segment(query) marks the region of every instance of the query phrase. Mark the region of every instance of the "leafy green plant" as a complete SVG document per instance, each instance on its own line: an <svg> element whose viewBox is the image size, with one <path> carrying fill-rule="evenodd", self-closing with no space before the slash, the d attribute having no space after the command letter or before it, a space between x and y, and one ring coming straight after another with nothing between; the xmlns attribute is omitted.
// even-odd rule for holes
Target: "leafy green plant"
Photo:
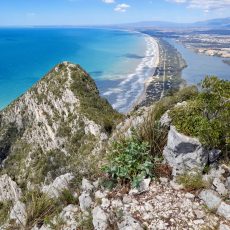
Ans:
<svg viewBox="0 0 230 230"><path fill-rule="evenodd" d="M104 172L108 173L111 178L124 183L131 182L133 187L138 187L140 182L144 178L153 176L152 174L154 165L153 165L151 156L149 154L149 145L145 142L141 142L137 137L133 136L132 138L123 140L124 141L119 141L114 143L111 151L111 157L109 161L109 165L103 167Z"/></svg>

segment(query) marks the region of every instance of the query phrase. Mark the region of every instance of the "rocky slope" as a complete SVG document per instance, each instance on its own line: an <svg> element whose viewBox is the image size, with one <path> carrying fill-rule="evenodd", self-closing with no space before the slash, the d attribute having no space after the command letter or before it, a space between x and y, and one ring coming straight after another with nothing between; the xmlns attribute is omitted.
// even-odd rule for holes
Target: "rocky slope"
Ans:
<svg viewBox="0 0 230 230"><path fill-rule="evenodd" d="M150 229L154 230L179 229L204 230L209 229L230 230L230 167L218 161L222 151L205 148L197 138L187 136L179 132L173 124L170 114L171 109L187 107L188 103L184 101L194 97L197 93L191 88L152 105L132 112L121 122L122 116L112 109L108 102L100 97L95 84L88 74L77 65L66 62L58 65L26 93L0 112L0 230L16 229L35 230L111 230L139 230ZM125 140L141 134L142 142L149 141L150 145L148 152L154 164L154 176L143 177L138 187L132 188L125 177L124 181L120 178L114 184L114 177L101 171L101 165L108 164L109 160L107 156L116 157L116 153L112 149L112 142L117 139L122 141L118 143L126 153L120 161L124 176L128 169L124 162L132 166L134 171L137 168L143 172L148 168L148 164L140 164L130 157L134 151L138 150L138 158L143 149L139 142L131 141L128 146ZM120 173L112 166L112 174ZM133 160L138 166L132 164Z"/></svg>
<svg viewBox="0 0 230 230"><path fill-rule="evenodd" d="M16 180L20 185L28 187L31 184L38 184L46 180L47 182L64 173L75 170L78 174L87 175L94 168L87 162L93 162L97 157L115 121L120 115L114 111L107 101L101 98L94 82L85 71L80 68L80 66L65 62L58 65L53 69L40 81L35 85L26 93L0 112L0 157L3 167L0 173L6 173Z"/></svg>

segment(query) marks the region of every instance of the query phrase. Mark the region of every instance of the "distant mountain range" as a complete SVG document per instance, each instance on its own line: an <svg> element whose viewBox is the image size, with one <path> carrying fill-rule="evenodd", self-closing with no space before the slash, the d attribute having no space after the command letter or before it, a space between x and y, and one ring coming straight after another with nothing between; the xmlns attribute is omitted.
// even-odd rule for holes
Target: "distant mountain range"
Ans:
<svg viewBox="0 0 230 230"><path fill-rule="evenodd" d="M146 21L133 23L129 23L120 25L117 26L128 27L134 27L136 28L141 27L145 27L164 28L202 28L221 29L225 28L226 29L230 29L230 17L226 18L212 19L211 20L201 21L193 23L180 23L161 21Z"/></svg>

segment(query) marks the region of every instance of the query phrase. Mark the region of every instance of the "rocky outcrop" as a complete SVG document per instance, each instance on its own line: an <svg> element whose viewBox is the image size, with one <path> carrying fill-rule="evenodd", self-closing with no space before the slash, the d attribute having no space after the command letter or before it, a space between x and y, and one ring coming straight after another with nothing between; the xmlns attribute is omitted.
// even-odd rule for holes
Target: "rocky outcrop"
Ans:
<svg viewBox="0 0 230 230"><path fill-rule="evenodd" d="M199 196L201 200L202 199L210 210L216 210L219 206L221 202L221 198L219 196L215 191L209 190L203 190L200 194Z"/></svg>
<svg viewBox="0 0 230 230"><path fill-rule="evenodd" d="M75 205L73 205L71 204L64 208L62 212L60 213L59 217L63 220L65 224L64 225L64 229L67 230L73 230L78 229L76 228L80 225L79 224L76 220L77 213L79 212L79 207Z"/></svg>
<svg viewBox="0 0 230 230"><path fill-rule="evenodd" d="M199 195L200 199L204 201L205 205L213 212L215 212L220 216L229 221L230 221L230 205L227 198L229 198L230 196L230 191L228 187L228 180L230 173L230 168L225 165L221 165L217 168L214 167L210 169L209 173L203 176L204 180L210 184L210 188L205 190L201 191Z"/></svg>
<svg viewBox="0 0 230 230"><path fill-rule="evenodd" d="M43 185L42 192L48 195L49 197L54 198L58 198L60 194L63 190L68 189L69 185L69 184L74 177L71 173L67 173L67 174L62 175L56 178L50 185L44 186Z"/></svg>
<svg viewBox="0 0 230 230"><path fill-rule="evenodd" d="M14 202L17 202L20 198L22 194L21 190L18 186L15 181L12 180L9 176L5 174L6 175L1 176L0 179L0 202L4 202L10 200Z"/></svg>
<svg viewBox="0 0 230 230"><path fill-rule="evenodd" d="M10 213L10 220L14 220L16 224L23 226L25 226L26 222L27 213L26 212L26 208L25 204L20 201L17 201L13 207Z"/></svg>
<svg viewBox="0 0 230 230"><path fill-rule="evenodd" d="M93 225L95 230L107 230L108 228L108 214L107 214L98 206L94 208L92 212L93 220Z"/></svg>
<svg viewBox="0 0 230 230"><path fill-rule="evenodd" d="M164 150L163 154L168 164L172 167L173 171L173 175L181 174L185 172L189 172L192 170L202 171L207 163L208 161L208 153L203 147L199 141L198 139L189 137L182 134L178 132L174 126L171 126L170 129L168 136L168 140L167 145Z"/></svg>

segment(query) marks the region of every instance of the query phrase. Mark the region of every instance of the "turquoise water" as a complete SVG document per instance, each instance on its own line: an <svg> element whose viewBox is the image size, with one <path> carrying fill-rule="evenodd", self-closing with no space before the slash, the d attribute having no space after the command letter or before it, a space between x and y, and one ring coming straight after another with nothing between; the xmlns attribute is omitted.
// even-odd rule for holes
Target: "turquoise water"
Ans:
<svg viewBox="0 0 230 230"><path fill-rule="evenodd" d="M13 100L22 94L28 89L55 65L63 61L68 61L80 64L95 80L98 86L102 96L104 96L113 104L115 108L123 112L129 108L142 89L143 83L133 75L132 80L123 83L125 79L129 78L131 74L135 73L140 64L144 60L147 48L148 49L145 35L123 31L96 29L82 29L38 28L1 28L0 34L0 108L3 108ZM142 75L147 77L149 69L142 68ZM126 94L129 89L129 95Z"/></svg>
<svg viewBox="0 0 230 230"><path fill-rule="evenodd" d="M230 81L230 66L223 62L224 59L219 57L205 55L196 53L190 49L185 48L182 44L178 43L173 39L166 39L169 43L175 47L182 55L182 56L185 60L188 66L189 67L185 68L182 72L182 76L184 80L185 79L188 84L193 84L197 85L199 83L203 80L205 76L210 75L218 76L219 78Z"/></svg>

